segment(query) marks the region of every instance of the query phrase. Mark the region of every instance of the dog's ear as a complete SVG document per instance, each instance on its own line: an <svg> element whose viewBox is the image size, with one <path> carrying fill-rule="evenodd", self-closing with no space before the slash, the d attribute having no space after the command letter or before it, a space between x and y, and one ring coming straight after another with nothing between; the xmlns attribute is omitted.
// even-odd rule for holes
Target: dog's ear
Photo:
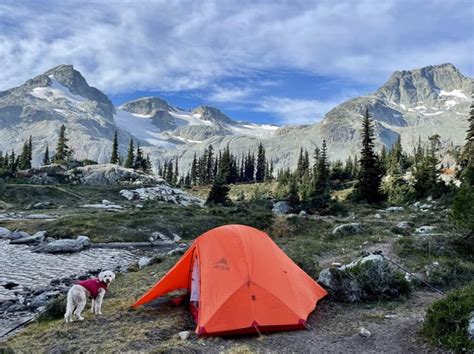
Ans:
<svg viewBox="0 0 474 354"><path fill-rule="evenodd" d="M98 276L99 281L103 281L104 279L104 272L100 272Z"/></svg>

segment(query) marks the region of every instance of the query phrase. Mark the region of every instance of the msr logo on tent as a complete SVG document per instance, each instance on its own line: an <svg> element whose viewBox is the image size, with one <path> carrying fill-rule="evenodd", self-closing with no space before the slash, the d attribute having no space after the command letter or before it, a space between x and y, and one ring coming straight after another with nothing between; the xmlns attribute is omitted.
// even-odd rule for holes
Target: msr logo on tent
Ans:
<svg viewBox="0 0 474 354"><path fill-rule="evenodd" d="M215 268L220 270L229 271L230 269L226 258L223 258L221 259L215 263Z"/></svg>

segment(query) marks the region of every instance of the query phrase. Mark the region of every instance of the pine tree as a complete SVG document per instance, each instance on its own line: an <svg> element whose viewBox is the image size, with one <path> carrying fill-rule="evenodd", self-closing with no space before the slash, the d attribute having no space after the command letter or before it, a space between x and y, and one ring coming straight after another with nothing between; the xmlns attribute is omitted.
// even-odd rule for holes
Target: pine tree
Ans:
<svg viewBox="0 0 474 354"><path fill-rule="evenodd" d="M42 161L43 165L48 165L50 164L49 151L49 147L47 144L44 154L43 159Z"/></svg>
<svg viewBox="0 0 474 354"><path fill-rule="evenodd" d="M288 191L288 196L287 200L288 202L292 208L296 208L300 205L300 200L298 190L297 176L292 176L289 178Z"/></svg>
<svg viewBox="0 0 474 354"><path fill-rule="evenodd" d="M468 119L469 125L466 136L466 142L459 160L460 172L461 179L463 180L466 169L471 166L474 166L474 95L473 93L472 102L470 108L470 114Z"/></svg>
<svg viewBox="0 0 474 354"><path fill-rule="evenodd" d="M314 186L310 195L310 208L318 210L323 209L328 207L330 200L329 168L328 160L327 155L327 149L326 142L324 139L323 142L317 168L317 174L313 182Z"/></svg>
<svg viewBox="0 0 474 354"><path fill-rule="evenodd" d="M192 184L194 185L197 184L197 178L198 172L197 167L198 169L197 160L197 156L195 152L194 155L193 160L192 162L190 175L191 183Z"/></svg>
<svg viewBox="0 0 474 354"><path fill-rule="evenodd" d="M152 167L153 167L151 162L149 154L148 153L145 161L145 163L144 172L146 173L150 173L152 171Z"/></svg>
<svg viewBox="0 0 474 354"><path fill-rule="evenodd" d="M214 160L213 156L214 154L212 145L209 145L208 149L206 165L206 183L212 183L214 176L213 177L214 165Z"/></svg>
<svg viewBox="0 0 474 354"><path fill-rule="evenodd" d="M118 138L117 131L115 131L113 142L112 151L110 162L112 164L119 164L119 160L118 145Z"/></svg>
<svg viewBox="0 0 474 354"><path fill-rule="evenodd" d="M260 143L258 147L257 160L256 172L255 177L256 182L260 182L264 181L265 177L265 164L266 166L265 150L262 143Z"/></svg>
<svg viewBox="0 0 474 354"><path fill-rule="evenodd" d="M130 139L129 146L127 154L127 157L125 161L124 167L129 168L133 168L134 164L134 146L133 139Z"/></svg>
<svg viewBox="0 0 474 354"><path fill-rule="evenodd" d="M66 128L63 124L60 129L59 136L56 148L56 152L53 158L53 162L58 163L65 163L69 161L71 159L72 155L72 150L67 144L68 140L66 137Z"/></svg>
<svg viewBox="0 0 474 354"><path fill-rule="evenodd" d="M379 202L384 198L380 190L383 173L379 161L378 157L374 151L374 133L372 123L369 117L368 109L366 109L363 124L361 157L359 161L360 170L359 170L355 196L357 200L364 201L371 203L375 203Z"/></svg>
<svg viewBox="0 0 474 354"><path fill-rule="evenodd" d="M224 182L224 181L221 176L217 176L215 180L208 195L206 202L206 204L215 204L228 205L230 202L228 195L230 189Z"/></svg>
<svg viewBox="0 0 474 354"><path fill-rule="evenodd" d="M173 178L173 183L175 186L178 182L179 174L178 159L176 156L175 161L174 169L175 167Z"/></svg>
<svg viewBox="0 0 474 354"><path fill-rule="evenodd" d="M19 159L18 168L21 170L25 170L31 167L31 161L27 160L29 159L28 144L29 143L25 142L20 156L19 155Z"/></svg>
<svg viewBox="0 0 474 354"><path fill-rule="evenodd" d="M170 160L167 165L166 171L166 175L165 180L170 184L174 184L173 167L173 162Z"/></svg>
<svg viewBox="0 0 474 354"><path fill-rule="evenodd" d="M9 159L8 168L9 172L13 174L17 171L18 166L18 162L16 158L14 150L12 149Z"/></svg>

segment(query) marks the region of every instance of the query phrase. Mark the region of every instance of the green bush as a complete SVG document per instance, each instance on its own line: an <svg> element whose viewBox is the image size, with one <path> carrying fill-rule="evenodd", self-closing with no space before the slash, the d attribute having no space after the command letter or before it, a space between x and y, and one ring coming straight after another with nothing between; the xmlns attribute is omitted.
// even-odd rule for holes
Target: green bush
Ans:
<svg viewBox="0 0 474 354"><path fill-rule="evenodd" d="M63 318L66 310L66 304L67 300L65 296L62 296L48 303L46 307L44 312L38 317L38 321L42 322L45 321L49 321Z"/></svg>
<svg viewBox="0 0 474 354"><path fill-rule="evenodd" d="M336 268L330 270L332 277L332 283L333 285L329 291L333 299L337 301L354 303L357 302L369 302L385 300L393 300L410 294L411 290L409 284L402 273L393 270L386 261L367 261L343 270Z"/></svg>
<svg viewBox="0 0 474 354"><path fill-rule="evenodd" d="M422 329L422 333L433 343L457 351L469 351L474 350L474 342L468 338L467 328L470 315L474 308L474 283L459 289L455 290L449 293L443 298L429 306Z"/></svg>
<svg viewBox="0 0 474 354"><path fill-rule="evenodd" d="M434 267L430 272L430 283L435 286L451 289L461 286L474 281L474 263L470 262L466 262L455 258L455 259L441 260L439 266Z"/></svg>

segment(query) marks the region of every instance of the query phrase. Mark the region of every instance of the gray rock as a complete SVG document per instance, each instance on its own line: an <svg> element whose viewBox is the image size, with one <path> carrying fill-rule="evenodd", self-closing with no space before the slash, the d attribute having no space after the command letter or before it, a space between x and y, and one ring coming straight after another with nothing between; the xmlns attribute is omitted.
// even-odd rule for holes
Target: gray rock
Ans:
<svg viewBox="0 0 474 354"><path fill-rule="evenodd" d="M11 231L9 229L4 227L0 227L0 239L9 239L11 234Z"/></svg>
<svg viewBox="0 0 474 354"><path fill-rule="evenodd" d="M32 236L28 233L23 231L14 231L13 233L12 231L9 237L10 240L17 240L22 238L26 238Z"/></svg>
<svg viewBox="0 0 474 354"><path fill-rule="evenodd" d="M472 312L471 312L469 320L467 329L468 335L471 340L474 340L474 311Z"/></svg>
<svg viewBox="0 0 474 354"><path fill-rule="evenodd" d="M56 240L46 244L38 247L34 249L35 252L48 253L54 254L61 253L73 253L82 251L86 247L90 245L90 239L86 236L80 236L76 239L68 239Z"/></svg>
<svg viewBox="0 0 474 354"><path fill-rule="evenodd" d="M350 223L348 224L343 224L338 226L333 229L332 234L333 235L351 235L356 234L362 231L363 227L361 223Z"/></svg>
<svg viewBox="0 0 474 354"><path fill-rule="evenodd" d="M359 331L359 335L363 337L369 337L371 336L371 332L366 329L367 328L361 327L360 327Z"/></svg>
<svg viewBox="0 0 474 354"><path fill-rule="evenodd" d="M191 334L190 331L182 331L178 333L178 336L181 340L185 340L189 339Z"/></svg>
<svg viewBox="0 0 474 354"><path fill-rule="evenodd" d="M317 282L322 285L329 288L333 288L334 285L333 284L334 279L332 274L330 270L330 268L325 268L320 272L318 277Z"/></svg>
<svg viewBox="0 0 474 354"><path fill-rule="evenodd" d="M421 204L423 205L419 206L419 209L424 210L432 209L433 205L431 204Z"/></svg>
<svg viewBox="0 0 474 354"><path fill-rule="evenodd" d="M203 205L204 201L200 199L190 195L182 190L178 188L173 188L168 185L163 181L154 187L149 187L132 190L121 190L120 193L121 196L129 200L155 200L175 204L188 206L189 205Z"/></svg>
<svg viewBox="0 0 474 354"><path fill-rule="evenodd" d="M389 212L400 212L404 211L404 207L398 206L394 206L387 208L386 211Z"/></svg>
<svg viewBox="0 0 474 354"><path fill-rule="evenodd" d="M415 225L411 222L407 221L402 221L398 223L397 223L396 227L400 229L408 229L414 226Z"/></svg>
<svg viewBox="0 0 474 354"><path fill-rule="evenodd" d="M148 257L141 257L138 261L138 265L139 269L141 269L149 265L150 265L152 258Z"/></svg>
<svg viewBox="0 0 474 354"><path fill-rule="evenodd" d="M59 295L59 291L48 291L50 292L45 292L39 295L34 298L30 305L30 307L34 309L46 306L49 301L58 295Z"/></svg>
<svg viewBox="0 0 474 354"><path fill-rule="evenodd" d="M89 165L81 167L77 167L65 173L76 181L82 184L89 185L103 185L126 184L134 183L143 184L161 183L162 179L143 173L135 171L132 169L126 168L113 164L99 164L95 165ZM111 205L115 205L107 201Z"/></svg>
<svg viewBox="0 0 474 354"><path fill-rule="evenodd" d="M10 241L10 244L35 244L43 242L45 239L46 231L39 231L34 234L34 235L13 240Z"/></svg>
<svg viewBox="0 0 474 354"><path fill-rule="evenodd" d="M435 226L431 226L425 225L427 226L423 226L416 228L415 233L418 234L429 234L435 230L436 228Z"/></svg>
<svg viewBox="0 0 474 354"><path fill-rule="evenodd" d="M379 213L376 213L374 216L375 219L381 219L382 217L383 216Z"/></svg>
<svg viewBox="0 0 474 354"><path fill-rule="evenodd" d="M281 201L277 202L273 205L272 212L276 214L287 214L291 212L291 208L288 202L284 201Z"/></svg>
<svg viewBox="0 0 474 354"><path fill-rule="evenodd" d="M340 269L343 270L350 268L352 268L358 265L363 264L369 261L377 262L381 262L385 260L384 259L381 255L376 255L373 254L366 256L356 260L348 264L341 266Z"/></svg>
<svg viewBox="0 0 474 354"><path fill-rule="evenodd" d="M303 218L308 216L307 212L303 210L298 214L298 217L303 217Z"/></svg>

